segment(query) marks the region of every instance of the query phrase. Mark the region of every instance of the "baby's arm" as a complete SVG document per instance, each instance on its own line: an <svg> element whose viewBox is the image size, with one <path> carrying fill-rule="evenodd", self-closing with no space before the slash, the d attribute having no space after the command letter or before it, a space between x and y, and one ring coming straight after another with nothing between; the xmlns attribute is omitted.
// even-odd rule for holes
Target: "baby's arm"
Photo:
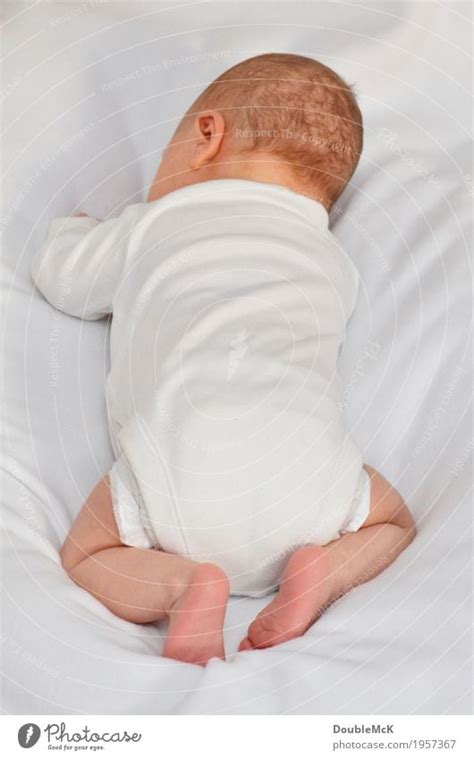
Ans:
<svg viewBox="0 0 474 759"><path fill-rule="evenodd" d="M120 217L103 222L84 216L57 219L51 223L48 236L33 260L32 275L36 285L43 295L55 308L83 319L98 319L111 313L114 294L123 273L129 247L129 238L137 218L139 206L134 205L127 208Z"/></svg>
<svg viewBox="0 0 474 759"><path fill-rule="evenodd" d="M278 595L258 616L250 626L247 637L242 641L240 649L268 647L288 640L304 633L317 618L337 599L355 587L373 578L389 566L412 541L416 531L414 521L402 497L379 472L366 464L366 468L371 480L371 502L369 515L358 532L351 532L324 546L307 545L295 552L291 557L284 571Z"/></svg>

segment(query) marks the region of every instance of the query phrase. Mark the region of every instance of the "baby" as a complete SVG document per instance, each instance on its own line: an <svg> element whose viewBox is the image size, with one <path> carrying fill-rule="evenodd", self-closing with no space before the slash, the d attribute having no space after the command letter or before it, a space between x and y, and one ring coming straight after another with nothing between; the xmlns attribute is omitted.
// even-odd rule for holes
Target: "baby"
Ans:
<svg viewBox="0 0 474 759"><path fill-rule="evenodd" d="M351 588L375 576L404 550L416 534L413 520L399 493L364 460L344 425L342 392L335 368L359 283L356 269L328 229L328 212L353 175L362 149L362 117L351 89L337 74L317 61L296 55L267 54L241 62L216 79L189 108L166 149L146 202L130 206L117 218L102 222L84 216L56 220L33 265L34 282L53 306L81 319L97 319L111 315L111 370L107 380L107 406L115 463L86 500L61 550L62 565L71 578L119 617L139 624L169 619L164 656L198 664L224 656L223 623L229 593L253 596L279 591L252 623L239 650L269 647L303 634L328 605Z"/></svg>

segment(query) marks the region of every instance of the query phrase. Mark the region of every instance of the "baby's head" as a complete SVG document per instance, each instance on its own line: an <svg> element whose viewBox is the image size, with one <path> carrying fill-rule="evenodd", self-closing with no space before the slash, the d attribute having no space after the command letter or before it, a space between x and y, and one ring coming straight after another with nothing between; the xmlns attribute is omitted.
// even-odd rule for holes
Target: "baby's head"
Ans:
<svg viewBox="0 0 474 759"><path fill-rule="evenodd" d="M207 87L185 114L166 150L150 191L149 200L154 200L187 185L214 179L237 178L278 184L320 201L329 209L343 191L356 168L362 149L363 139L362 116L351 88L331 69L312 59L297 55L273 53L250 58L230 68Z"/></svg>

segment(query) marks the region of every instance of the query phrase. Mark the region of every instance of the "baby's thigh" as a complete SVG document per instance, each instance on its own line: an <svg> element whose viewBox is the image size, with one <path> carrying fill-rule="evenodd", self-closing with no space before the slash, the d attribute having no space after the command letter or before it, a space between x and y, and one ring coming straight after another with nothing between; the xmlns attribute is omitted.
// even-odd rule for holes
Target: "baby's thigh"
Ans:
<svg viewBox="0 0 474 759"><path fill-rule="evenodd" d="M403 521L407 510L403 499L399 492L375 469L367 464L363 466L369 475L371 486L370 509L369 515L362 526L365 527L386 523L399 523L399 521Z"/></svg>
<svg viewBox="0 0 474 759"><path fill-rule="evenodd" d="M112 506L112 500L108 475L104 476L95 487L83 505L71 529L61 550L61 559L63 567L68 571L84 559L101 550L122 545L120 540Z"/></svg>

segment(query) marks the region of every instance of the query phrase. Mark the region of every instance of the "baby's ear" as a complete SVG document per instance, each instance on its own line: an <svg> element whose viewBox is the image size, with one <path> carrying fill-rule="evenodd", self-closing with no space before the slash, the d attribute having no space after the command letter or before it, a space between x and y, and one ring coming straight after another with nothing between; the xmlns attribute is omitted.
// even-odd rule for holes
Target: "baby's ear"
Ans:
<svg viewBox="0 0 474 759"><path fill-rule="evenodd" d="M219 111L210 110L202 112L195 117L194 126L193 130L195 139L195 154L192 163L192 169L198 169L213 161L221 148L225 130L225 123L224 118Z"/></svg>

